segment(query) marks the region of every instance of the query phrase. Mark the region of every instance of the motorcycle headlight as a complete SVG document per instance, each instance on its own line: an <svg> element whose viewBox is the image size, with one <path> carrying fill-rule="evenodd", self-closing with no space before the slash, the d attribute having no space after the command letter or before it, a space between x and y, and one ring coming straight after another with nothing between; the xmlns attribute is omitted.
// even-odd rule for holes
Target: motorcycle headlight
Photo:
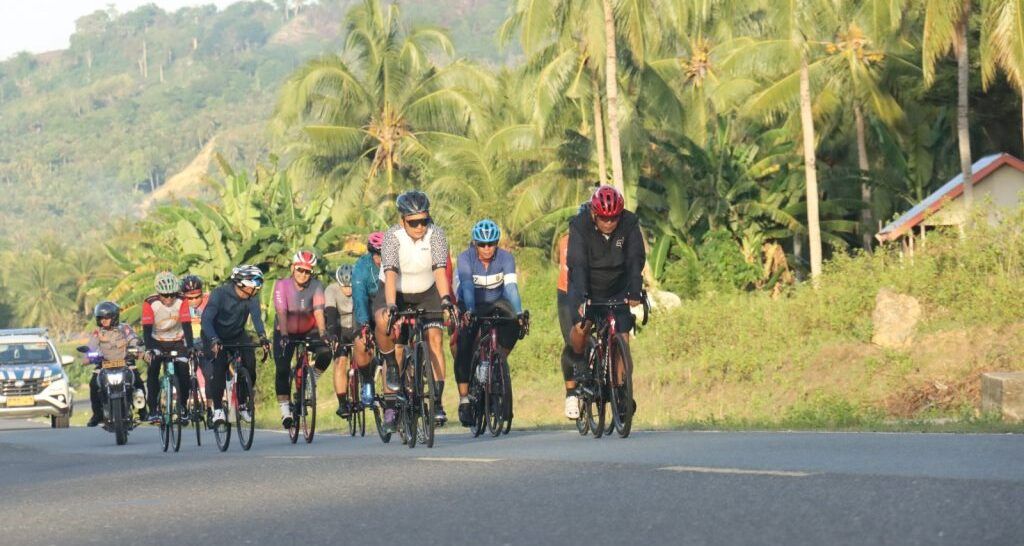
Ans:
<svg viewBox="0 0 1024 546"><path fill-rule="evenodd" d="M124 372L112 372L106 374L106 380L109 385L114 386L118 386L122 384L124 380Z"/></svg>

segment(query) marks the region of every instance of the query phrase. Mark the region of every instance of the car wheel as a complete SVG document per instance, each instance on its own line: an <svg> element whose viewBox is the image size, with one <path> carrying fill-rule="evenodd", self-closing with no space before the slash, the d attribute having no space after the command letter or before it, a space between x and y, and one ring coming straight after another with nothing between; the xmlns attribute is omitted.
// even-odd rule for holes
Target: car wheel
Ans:
<svg viewBox="0 0 1024 546"><path fill-rule="evenodd" d="M51 416L51 428L69 428L69 416L65 415L59 416Z"/></svg>

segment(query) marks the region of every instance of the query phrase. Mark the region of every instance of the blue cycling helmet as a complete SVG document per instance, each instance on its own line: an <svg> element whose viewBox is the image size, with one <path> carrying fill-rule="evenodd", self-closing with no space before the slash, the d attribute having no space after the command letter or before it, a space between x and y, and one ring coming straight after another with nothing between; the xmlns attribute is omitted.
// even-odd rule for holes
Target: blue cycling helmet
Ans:
<svg viewBox="0 0 1024 546"><path fill-rule="evenodd" d="M501 233L498 225L493 221L489 219L484 219L476 223L472 231L472 237L475 242L488 243L496 243L500 238Z"/></svg>

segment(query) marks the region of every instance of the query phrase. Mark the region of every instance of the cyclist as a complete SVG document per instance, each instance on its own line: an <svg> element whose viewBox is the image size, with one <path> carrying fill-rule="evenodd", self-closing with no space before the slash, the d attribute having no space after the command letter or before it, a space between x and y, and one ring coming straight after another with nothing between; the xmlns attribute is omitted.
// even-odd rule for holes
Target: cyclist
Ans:
<svg viewBox="0 0 1024 546"><path fill-rule="evenodd" d="M355 330L353 326L353 298L352 279L353 267L347 263L338 267L335 272L335 282L330 284L325 291L325 317L328 330L337 342L334 353L334 373L333 377L335 390L339 406L336 413L340 417L345 418L349 417L347 395L349 359L351 352L351 348L355 335Z"/></svg>
<svg viewBox="0 0 1024 546"><path fill-rule="evenodd" d="M445 377L445 361L442 347L443 337L441 328L445 313L454 315L449 279L446 271L450 261L448 243L443 230L432 222L429 212L429 199L425 193L413 189L398 196L396 203L401 218L399 223L388 230L383 241L381 279L384 289L378 291L374 304L377 344L386 364L386 383L389 391L395 391L400 385L395 345L402 340L387 329L389 319L401 309L422 308L431 312L424 317L430 357L437 383L435 422L441 426L448 420L441 403ZM395 409L390 401L385 408L384 421L393 429L396 413Z"/></svg>
<svg viewBox="0 0 1024 546"><path fill-rule="evenodd" d="M588 210L583 210L569 222L570 227L567 248L568 286L567 296L573 324L569 337L574 359L582 360L588 335L593 323L594 315L583 316L584 304L587 299L598 301L627 301L631 307L640 303L642 287L642 271L645 261L645 251L637 215L624 209L624 197L612 186L600 186L593 195ZM626 332L633 328L634 318L627 308L614 311L619 331ZM570 396L566 401L566 415L570 415ZM572 415L578 415L578 406L573 405L576 410Z"/></svg>
<svg viewBox="0 0 1024 546"><path fill-rule="evenodd" d="M203 351L203 346L201 338L201 315L208 302L209 294L203 292L203 281L199 276L189 274L181 278L181 292L186 301L190 316L193 344L197 352L200 370L197 376L202 395L205 399L205 382L212 372L212 364L207 351ZM208 408L210 403L207 399Z"/></svg>
<svg viewBox="0 0 1024 546"><path fill-rule="evenodd" d="M108 300L95 305L93 314L98 327L90 335L88 345L90 352L98 352L107 360L126 360L134 376L134 399L144 400L143 382L127 350L139 348L139 341L133 329L127 324L120 322L120 309L118 305ZM92 415L87 424L88 427L96 427L103 419L102 391L98 382L99 366L94 371L89 386ZM146 411L144 407L138 411L140 420L146 419Z"/></svg>
<svg viewBox="0 0 1024 546"><path fill-rule="evenodd" d="M147 372L147 386L149 417L150 423L159 423L162 418L158 408L160 385L159 378L162 364L169 352L176 351L183 355L193 347L193 334L189 308L180 295L181 283L173 273L166 271L157 274L155 278L156 294L147 297L143 302L141 321L146 352L143 358L148 363ZM190 387L188 366L177 365L175 369L175 375L178 379L178 398L182 408L186 405ZM182 421L188 420L186 416L182 413Z"/></svg>
<svg viewBox="0 0 1024 546"><path fill-rule="evenodd" d="M378 293L381 258L381 249L384 238L384 232L374 232L369 235L367 241L367 253L360 257L353 268L352 279L353 317L356 334L351 356L360 370L364 386L363 403L369 405L373 400L373 382L374 366L369 365L373 362L373 354L367 344L374 329L374 323L371 311L373 300Z"/></svg>
<svg viewBox="0 0 1024 546"><path fill-rule="evenodd" d="M214 426L225 423L222 399L229 362L229 351L223 349L223 345L251 344L251 339L245 331L246 322L251 319L254 328L265 351L270 351L270 346L261 316L259 299L255 297L264 284L263 274L257 266L245 264L234 267L228 281L217 287L211 292L205 309L201 315L203 347L208 347L213 360L213 372L207 385L207 397L214 405L213 418ZM252 378L256 383L256 367L255 352L250 348L239 348L237 352ZM240 410L243 419L252 420L248 408Z"/></svg>
<svg viewBox="0 0 1024 546"><path fill-rule="evenodd" d="M472 315L487 316L494 314L508 318L518 318L519 324L500 324L498 345L506 358L517 341L525 320L518 288L515 259L511 253L497 247L500 237L500 228L493 220L485 219L478 222L472 230L472 241L468 249L459 255L457 263L457 288L459 308L463 311L464 325L458 336L455 360L455 372L460 398L458 413L462 426L471 426L473 422L472 406L469 401L469 385L474 349L479 330L477 325L470 326Z"/></svg>
<svg viewBox="0 0 1024 546"><path fill-rule="evenodd" d="M285 429L292 427L292 411L289 403L291 363L295 347L287 338L294 337L321 339L328 334L326 342L309 345L309 350L314 353L314 364L317 377L330 365L332 353L331 346L337 341L329 337L324 314L325 300L324 286L312 275L318 263L317 255L307 250L299 250L292 256L291 276L275 283L273 298L276 312L274 331L274 358L276 370L275 388L280 408L282 425Z"/></svg>

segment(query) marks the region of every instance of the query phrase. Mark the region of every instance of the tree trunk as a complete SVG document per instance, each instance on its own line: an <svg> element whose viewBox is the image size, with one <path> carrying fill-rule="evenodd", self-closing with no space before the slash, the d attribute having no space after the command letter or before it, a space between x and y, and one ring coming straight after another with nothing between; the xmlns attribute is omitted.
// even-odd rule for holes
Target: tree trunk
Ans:
<svg viewBox="0 0 1024 546"><path fill-rule="evenodd" d="M617 111L617 56L615 40L615 25L612 4L612 0L603 0L605 21L606 55L606 77L607 119L611 160L613 184L615 188L625 195Z"/></svg>
<svg viewBox="0 0 1024 546"><path fill-rule="evenodd" d="M142 53L140 61L140 68L143 79L148 79L148 59L147 44L146 40L143 40L142 49Z"/></svg>
<svg viewBox="0 0 1024 546"><path fill-rule="evenodd" d="M800 108L803 142L803 151L805 166L807 212L811 274L812 282L816 284L820 276L822 268L822 247L819 218L818 187L816 175L816 152L812 110L809 77L809 68L806 53L801 53L800 83Z"/></svg>
<svg viewBox="0 0 1024 546"><path fill-rule="evenodd" d="M602 108L598 82L595 76L592 82L594 121L594 138L597 148L599 179L601 185L607 185L607 169L606 160L605 139L602 115Z"/></svg>
<svg viewBox="0 0 1024 546"><path fill-rule="evenodd" d="M865 250L870 251L872 247L872 191L868 183L869 169L869 160L867 155L865 123L861 106L855 99L854 104L854 110L856 129L859 173L861 180L861 197L865 207L861 212L862 245Z"/></svg>
<svg viewBox="0 0 1024 546"><path fill-rule="evenodd" d="M964 0L963 15L957 26L957 34L954 46L958 65L957 76L958 101L957 106L957 123L960 159L963 178L963 191L964 209L967 215L964 221L969 221L973 202L973 182L969 127L969 106L968 101L969 63L967 37L970 8L970 0Z"/></svg>

